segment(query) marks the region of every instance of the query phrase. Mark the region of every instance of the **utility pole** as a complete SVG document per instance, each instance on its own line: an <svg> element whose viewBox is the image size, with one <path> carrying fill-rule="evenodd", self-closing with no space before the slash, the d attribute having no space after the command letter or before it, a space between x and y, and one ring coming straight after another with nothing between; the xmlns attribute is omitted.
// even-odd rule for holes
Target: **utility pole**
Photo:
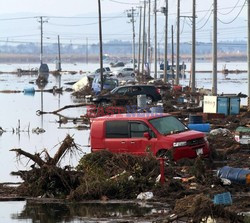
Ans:
<svg viewBox="0 0 250 223"><path fill-rule="evenodd" d="M177 0L177 40L176 45L177 43L176 50L176 69L175 84L178 85L179 85L179 72L180 74L179 65L179 61L180 45L180 0Z"/></svg>
<svg viewBox="0 0 250 223"><path fill-rule="evenodd" d="M88 64L88 36L86 39L86 64Z"/></svg>
<svg viewBox="0 0 250 223"><path fill-rule="evenodd" d="M168 79L167 74L168 62L167 58L168 38L168 0L165 0L166 4L165 7L162 8L162 10L165 15L165 47L164 52L165 50L164 55L164 83L167 83Z"/></svg>
<svg viewBox="0 0 250 223"><path fill-rule="evenodd" d="M250 0L247 1L248 5L247 4L248 9L247 9L248 11L248 44L247 48L248 54L248 110L250 110Z"/></svg>
<svg viewBox="0 0 250 223"><path fill-rule="evenodd" d="M139 34L138 49L138 75L140 75L140 64L141 56L140 58L141 54L140 56L141 48L141 27L142 13L142 8L140 5L139 9L140 13L139 28Z"/></svg>
<svg viewBox="0 0 250 223"><path fill-rule="evenodd" d="M171 26L171 30L172 44L172 48L171 46L172 51L171 66L172 79L174 76L174 32L173 25Z"/></svg>
<svg viewBox="0 0 250 223"><path fill-rule="evenodd" d="M61 68L61 57L60 44L60 37L58 34L58 71L59 71L63 70Z"/></svg>
<svg viewBox="0 0 250 223"><path fill-rule="evenodd" d="M147 60L148 64L148 73L150 76L151 71L150 73L151 67L151 45L150 41L151 35L150 36L151 29L150 31L151 26L150 28L151 22L151 0L149 0L148 5L149 3L148 14L148 45L147 50L148 54L147 52L148 58Z"/></svg>
<svg viewBox="0 0 250 223"><path fill-rule="evenodd" d="M154 77L155 81L157 78L157 0L155 0L154 13L155 17L154 18L154 24L155 30L154 28L155 34L155 39L154 48L155 46L154 52L155 50L154 55L154 72L155 70Z"/></svg>
<svg viewBox="0 0 250 223"><path fill-rule="evenodd" d="M43 23L47 22L48 21L44 21L42 16L41 15L39 23L41 24L41 44L40 48L41 46L40 53L40 64L43 64Z"/></svg>
<svg viewBox="0 0 250 223"><path fill-rule="evenodd" d="M103 54L102 39L102 28L101 13L101 5L100 0L98 0L98 5L99 21L99 37L100 53L100 72L101 88L101 92L103 89L103 81L104 83L103 74Z"/></svg>
<svg viewBox="0 0 250 223"><path fill-rule="evenodd" d="M195 55L196 53L196 0L193 0L193 8L192 23L193 21L192 28L192 56L191 78L191 92L194 93L196 91L195 86L195 79L196 65L195 67L196 59Z"/></svg>
<svg viewBox="0 0 250 223"><path fill-rule="evenodd" d="M142 37L143 35L142 41L143 39L142 54L142 75L144 75L144 71L145 57L145 28L146 12L146 0L144 0L144 6L143 21L143 33Z"/></svg>
<svg viewBox="0 0 250 223"><path fill-rule="evenodd" d="M214 4L213 21L213 74L212 89L212 93L215 97L217 94L217 0L214 0Z"/></svg>
<svg viewBox="0 0 250 223"><path fill-rule="evenodd" d="M135 21L134 16L134 12L136 11L132 6L132 9L127 11L127 17L131 19L130 20L129 22L131 22L132 26L132 41L133 39L132 46L132 51L133 65L133 69L135 72L135 24L134 26Z"/></svg>

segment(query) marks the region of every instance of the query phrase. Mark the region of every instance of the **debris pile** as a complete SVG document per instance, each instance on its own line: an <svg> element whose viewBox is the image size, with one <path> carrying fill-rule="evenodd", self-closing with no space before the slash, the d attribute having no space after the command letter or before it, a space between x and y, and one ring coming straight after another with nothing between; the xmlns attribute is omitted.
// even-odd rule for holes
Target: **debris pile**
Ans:
<svg viewBox="0 0 250 223"><path fill-rule="evenodd" d="M234 138L234 134L231 129L230 123L236 124L229 116L224 122L229 123L228 128L214 128L207 136L212 151L211 156L205 159L200 157L193 160L187 159L183 159L175 162L170 159L165 161L165 182L163 185L159 183L160 165L158 160L150 154L147 156L134 156L126 154L114 154L107 151L102 151L85 155L80 161L75 171L68 168L60 168L58 164L65 153L73 148L76 148L72 138L68 135L53 158L44 150L43 153L32 155L20 149L12 149L20 155L23 155L31 159L35 163L30 171L19 171L15 174L20 176L24 181L18 190L22 195L33 196L64 198L77 201L92 199L104 200L115 199L135 199L141 194L139 197L147 197L154 201L158 201L169 204L170 212L168 217L166 217L166 222L171 222L172 218L180 220L184 219L188 221L198 222L205 221L210 217L220 222L244 222L244 217L238 213L250 212L250 187L246 184L239 184L226 178L221 179L217 174L218 170L224 166L228 166L238 168L249 168L250 151L248 145L243 145L237 142ZM232 202L230 206L216 205L213 201L214 196L228 192L232 197ZM215 120L211 125L218 127ZM46 156L42 160L41 156L42 154Z"/></svg>
<svg viewBox="0 0 250 223"><path fill-rule="evenodd" d="M141 156L134 156L127 154L114 154L107 151L101 151L99 152L85 155L80 161L77 170L85 172L81 180L81 185L72 193L70 197L77 200L88 199L100 199L103 195L109 199L135 199L139 193L152 189L156 183L156 179L159 174L159 163L155 157L149 155L145 157Z"/></svg>
<svg viewBox="0 0 250 223"><path fill-rule="evenodd" d="M190 195L176 201L175 208L174 206L174 211L177 215L176 218L186 217L190 218L190 221L192 218L192 222L203 222L209 218L210 216L214 219L220 218L221 222L224 220L227 222L243 222L243 217L236 214L223 208L223 206L218 205L214 205L210 198L208 197L204 194L198 194L196 195Z"/></svg>
<svg viewBox="0 0 250 223"><path fill-rule="evenodd" d="M71 136L67 135L55 155L52 158L45 149L40 153L31 154L21 149L12 149L11 151L16 152L18 157L23 156L27 157L35 163L31 165L31 170L25 171L12 172L12 175L16 175L21 177L24 182L19 186L18 190L20 195L24 196L45 197L64 197L70 193L70 191L77 187L79 184L79 173L75 171L71 171L69 167L60 168L59 164L62 158L69 152L74 153L78 149L74 142L73 138ZM44 158L41 156L44 155Z"/></svg>

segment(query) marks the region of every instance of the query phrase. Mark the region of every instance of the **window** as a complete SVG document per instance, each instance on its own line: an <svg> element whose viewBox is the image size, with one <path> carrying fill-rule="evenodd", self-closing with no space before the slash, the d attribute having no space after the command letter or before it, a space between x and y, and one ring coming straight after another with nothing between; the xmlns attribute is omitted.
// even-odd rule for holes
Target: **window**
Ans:
<svg viewBox="0 0 250 223"><path fill-rule="evenodd" d="M119 94L125 94L127 91L127 87L124 87L117 90L118 95Z"/></svg>
<svg viewBox="0 0 250 223"><path fill-rule="evenodd" d="M127 138L129 137L128 132L128 121L107 121L106 124L106 138Z"/></svg>
<svg viewBox="0 0 250 223"><path fill-rule="evenodd" d="M117 80L113 79L105 79L104 84L107 85L112 86L112 88L114 88L118 85L117 81L118 82Z"/></svg>
<svg viewBox="0 0 250 223"><path fill-rule="evenodd" d="M172 134L180 132L187 131L188 129L185 125L181 123L178 119L172 116L165 116L167 117L162 117L153 119L149 121L160 133L165 135L168 134Z"/></svg>
<svg viewBox="0 0 250 223"><path fill-rule="evenodd" d="M145 137L142 135L146 132L149 132L149 128L144 124L139 122L131 122L130 125L130 134L131 138L140 138Z"/></svg>
<svg viewBox="0 0 250 223"><path fill-rule="evenodd" d="M141 88L139 87L132 87L132 92L137 92L141 91Z"/></svg>

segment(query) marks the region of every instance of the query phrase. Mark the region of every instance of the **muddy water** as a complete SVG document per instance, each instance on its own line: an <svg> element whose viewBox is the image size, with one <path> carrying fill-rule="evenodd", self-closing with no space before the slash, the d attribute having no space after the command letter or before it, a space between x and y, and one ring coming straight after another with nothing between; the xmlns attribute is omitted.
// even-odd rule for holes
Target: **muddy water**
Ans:
<svg viewBox="0 0 250 223"><path fill-rule="evenodd" d="M152 222L152 221L157 213L161 213L162 216L167 213L168 209L167 205L160 204L130 203L111 203L107 204L103 203L84 203L71 204L53 203L47 204L24 202L5 202L3 205L0 201L1 208L3 206L4 208L0 210L0 222L69 222L124 222L126 219L126 222Z"/></svg>
<svg viewBox="0 0 250 223"><path fill-rule="evenodd" d="M76 125L71 122L60 125L58 123L59 117L55 115L48 115L38 116L36 113L37 110L52 111L67 105L74 104L74 100L69 92L63 92L63 94L57 94L36 92L34 95L26 95L22 93L15 93L10 94L0 93L0 125L5 131L0 137L0 158L2 165L4 162L4 168L0 168L0 182L18 181L21 180L10 176L10 172L28 168L33 163L27 163L28 159L22 159L17 162L16 157L14 152L8 151L13 148L21 148L32 153L41 152L45 147L52 156L55 153L59 143L64 139L67 134L72 135L79 146L84 146L88 145L88 130L78 131L80 130L70 129ZM0 90L22 90L26 87L34 87L37 91L38 87L34 84L28 83L35 80L37 76L29 76L27 75L19 77L17 75L9 74L0 74ZM63 74L61 78L61 86L65 88L72 87L63 83L80 80L79 79L83 76L79 74L73 75L67 74ZM78 117L85 112L86 108L78 108L74 109L70 109L60 113L61 114L68 117ZM50 74L48 86L47 84L44 89L50 89L54 86L59 86L59 79ZM83 154L80 154L73 159L66 158L63 162L69 164L76 164L78 159ZM32 133L32 129L37 128L37 127L45 129L45 133L39 134ZM83 153L89 152L89 147L81 147ZM17 129L20 125L20 133L17 133Z"/></svg>

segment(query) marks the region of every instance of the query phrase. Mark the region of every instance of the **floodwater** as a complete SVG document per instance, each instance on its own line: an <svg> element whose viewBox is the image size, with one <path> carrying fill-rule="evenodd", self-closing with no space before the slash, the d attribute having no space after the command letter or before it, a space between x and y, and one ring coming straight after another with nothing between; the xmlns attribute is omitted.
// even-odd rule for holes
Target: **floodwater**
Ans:
<svg viewBox="0 0 250 223"><path fill-rule="evenodd" d="M47 114L41 116L37 115L37 111L41 110L49 112L68 105L74 104L76 101L69 91L62 94L55 94L44 92L37 92L33 95L26 95L23 93L0 93L0 127L7 131L0 135L0 160L1 164L0 173L0 182L20 182L19 178L9 175L13 171L24 170L29 168L33 163L28 161L26 158L16 159L16 154L8 150L15 148L20 148L31 153L40 152L45 148L52 155L56 152L61 143L68 133L74 138L76 142L82 150L82 152L73 157L68 156L62 161L62 165L66 164L75 166L80 158L86 153L90 152L89 143L89 130L76 130L76 125L71 122L64 124L58 124L59 116L55 115ZM82 219L90 218L89 213L93 219L101 216L100 210L103 209L109 211L109 206L90 207L91 205L84 206L79 209L72 206L65 206L55 205L49 206L39 205L35 207L25 202L0 202L1 207L0 212L0 222L39 222L45 215L54 220L45 222L78 222ZM98 68L98 64L91 64L87 65L81 64L65 64L62 69L70 71L78 71L78 74L61 74L61 80L57 77L50 74L48 83L44 89L50 89L54 86L59 86L59 81L64 89L72 86L65 84L68 82L73 82L78 80L85 74L80 74L79 71L93 71ZM218 73L218 93L242 93L247 94L247 73L225 75ZM0 90L22 90L28 87L33 87L37 90L39 89L36 84L28 83L35 80L36 76L25 75L21 76L4 73L0 75ZM212 83L212 73L196 73L196 86L211 89ZM59 113L62 115L74 118L78 118L86 112L86 108L81 108L68 109ZM13 71L19 68L26 69L36 67L32 65L27 65L9 64L11 65L0 64L0 71ZM116 210L104 213L108 214L115 213L124 216L124 213L128 213L131 217L135 208L127 205L124 207L118 205ZM227 68L234 70L246 70L248 64L244 63L227 63ZM212 63L199 63L195 66L197 70L212 70ZM42 128L46 131L40 134L32 133L32 129L37 128ZM187 72L187 79L179 81L183 85L189 85L189 75ZM224 62L218 65L218 71L223 68ZM139 214L141 214L149 210L139 210ZM55 66L50 64L50 69L53 70ZM187 64L187 70L190 70L190 64ZM242 104L246 104L246 100L242 100ZM20 127L20 132L15 131ZM80 214L80 212L88 214Z"/></svg>
<svg viewBox="0 0 250 223"><path fill-rule="evenodd" d="M134 202L126 203L122 202L118 203L74 203L69 204L63 203L45 203L47 204L39 203L34 203L29 201L27 202L0 202L1 207L0 216L0 223L13 222L23 222L27 223L34 222L69 222L73 223L80 222L89 222L87 223L96 222L143 222L145 223L150 222L154 219L156 214L162 215L168 213L168 206L163 204L158 203L138 203Z"/></svg>

